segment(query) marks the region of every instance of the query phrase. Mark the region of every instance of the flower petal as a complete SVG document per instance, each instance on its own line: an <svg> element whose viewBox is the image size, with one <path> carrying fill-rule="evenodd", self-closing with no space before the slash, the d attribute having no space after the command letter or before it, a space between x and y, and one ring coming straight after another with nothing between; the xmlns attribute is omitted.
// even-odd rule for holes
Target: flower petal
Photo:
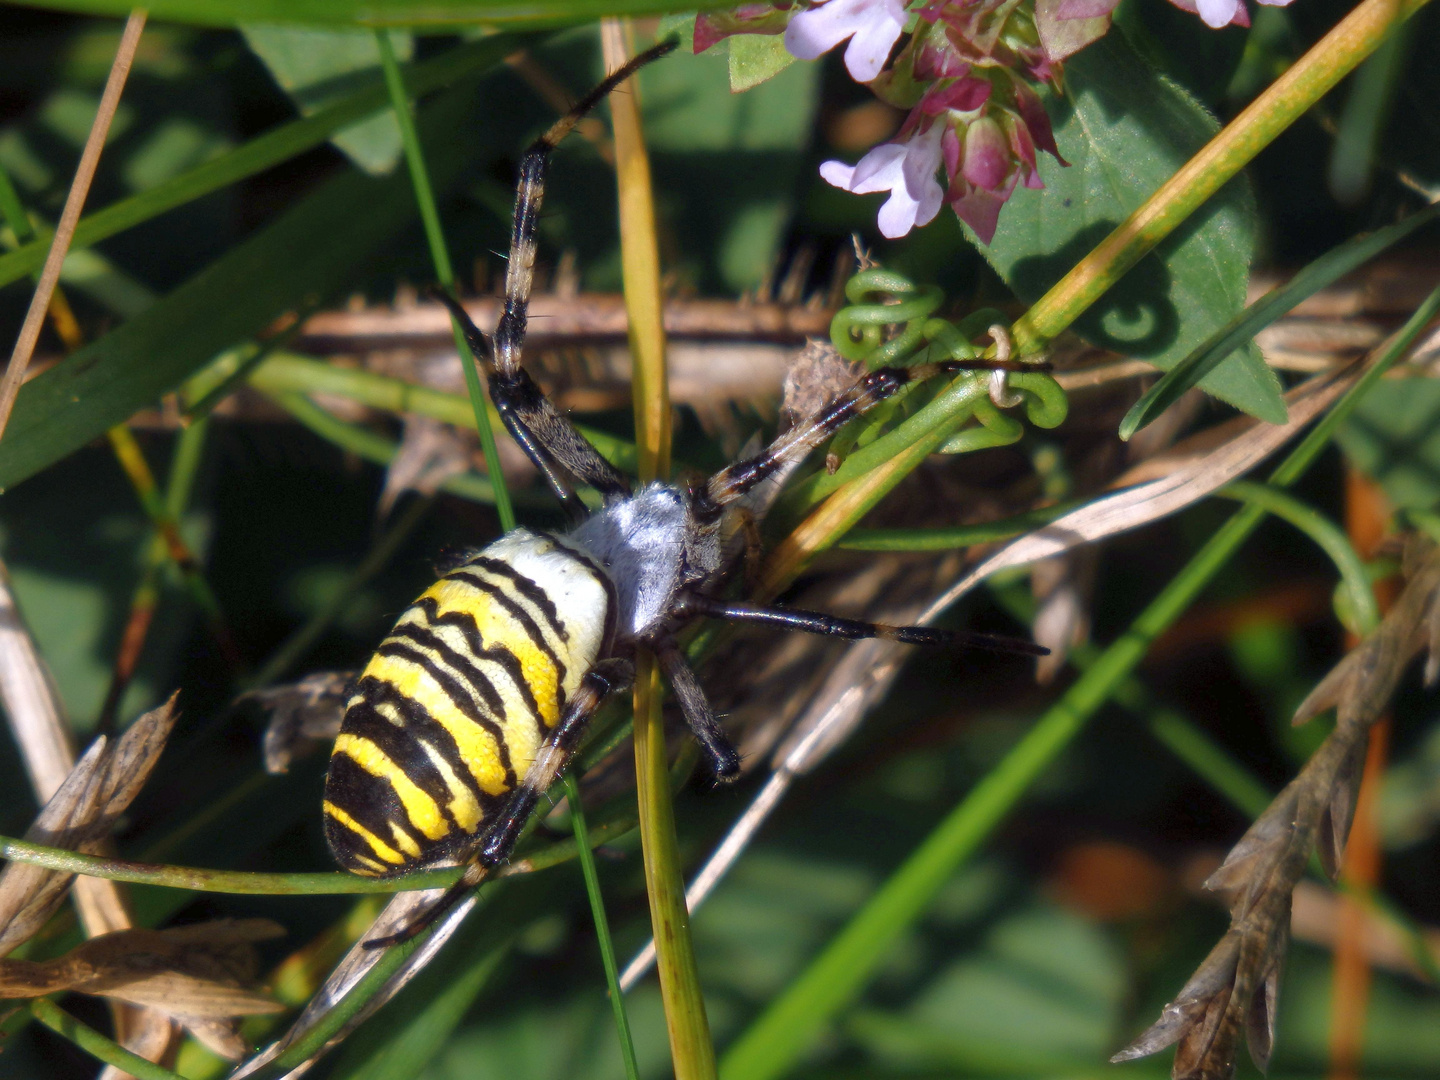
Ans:
<svg viewBox="0 0 1440 1080"><path fill-rule="evenodd" d="M870 82L878 76L903 30L905 21L903 8L892 0L876 0L870 11L870 18L855 33L845 55L847 69L855 81L862 83Z"/></svg>
<svg viewBox="0 0 1440 1080"><path fill-rule="evenodd" d="M824 4L796 14L787 26L784 39L786 49L799 59L814 60L857 32L862 24L864 7L875 0L829 0Z"/></svg>
<svg viewBox="0 0 1440 1080"><path fill-rule="evenodd" d="M885 143L874 148L862 158L854 170L850 190L860 194L887 190L904 183L904 170L907 152L907 144Z"/></svg>
<svg viewBox="0 0 1440 1080"><path fill-rule="evenodd" d="M1220 28L1228 25L1234 19L1236 6L1239 6L1240 0L1196 0L1198 13L1204 22L1212 28Z"/></svg>

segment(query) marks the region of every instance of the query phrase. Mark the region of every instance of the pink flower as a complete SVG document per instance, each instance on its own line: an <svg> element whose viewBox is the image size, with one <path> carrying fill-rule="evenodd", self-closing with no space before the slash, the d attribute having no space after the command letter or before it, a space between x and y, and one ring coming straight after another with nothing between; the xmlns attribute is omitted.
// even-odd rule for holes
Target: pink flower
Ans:
<svg viewBox="0 0 1440 1080"><path fill-rule="evenodd" d="M945 196L935 176L941 164L941 142L948 125L936 122L915 133L904 143L884 143L871 150L853 167L838 161L827 161L820 166L821 176L832 185L859 194L890 191L890 197L879 212L878 223L881 233L891 240L905 235L913 228L935 219Z"/></svg>
<svg viewBox="0 0 1440 1080"><path fill-rule="evenodd" d="M845 55L846 68L857 82L866 83L877 77L904 28L906 17L904 6L899 0L827 0L819 5L796 14L790 21L785 33L785 46L790 53L800 59L814 60L848 38L850 42Z"/></svg>
<svg viewBox="0 0 1440 1080"><path fill-rule="evenodd" d="M1170 0L1174 6L1199 15L1206 25L1216 29L1231 25L1250 27L1250 18L1243 0ZM1285 6L1289 0L1259 0L1274 6Z"/></svg>

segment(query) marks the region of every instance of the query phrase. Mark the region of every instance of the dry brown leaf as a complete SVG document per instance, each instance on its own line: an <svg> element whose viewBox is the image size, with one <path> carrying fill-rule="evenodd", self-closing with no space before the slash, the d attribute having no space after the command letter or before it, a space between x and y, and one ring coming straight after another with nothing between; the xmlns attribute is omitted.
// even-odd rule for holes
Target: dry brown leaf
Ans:
<svg viewBox="0 0 1440 1080"><path fill-rule="evenodd" d="M383 520L406 491L415 491L426 496L433 496L448 479L465 472L470 467L473 447L478 445L473 434L460 432L453 426L425 416L408 414L404 417L401 443L387 470L376 513Z"/></svg>
<svg viewBox="0 0 1440 1080"><path fill-rule="evenodd" d="M283 1037L246 1061L229 1076L227 1080L241 1080L260 1071L324 1019L331 1011L385 955L387 950L365 948L364 940L388 935L410 924L418 913L431 905L445 893L444 888L399 893L391 899L361 940L352 946ZM430 962L478 902L473 893L440 918L428 935L377 993L333 1035L316 1055L287 1073L279 1080L288 1080L306 1073L317 1058L332 1048L388 1001Z"/></svg>
<svg viewBox="0 0 1440 1080"><path fill-rule="evenodd" d="M272 714L262 741L266 772L276 774L285 773L293 762L334 741L339 731L346 702L356 675L353 671L335 672L323 671L310 674L297 682L249 692L240 697L236 703L251 700Z"/></svg>
<svg viewBox="0 0 1440 1080"><path fill-rule="evenodd" d="M1317 849L1328 873L1336 874L1354 810L1369 729L1385 709L1409 662L1422 650L1430 649L1427 676L1435 661L1436 626L1440 604L1440 551L1431 541L1414 538L1405 553L1409 582L1383 622L1323 679L1295 712L1297 724L1334 707L1337 725L1293 781L1269 805L1205 883L1205 888L1230 893L1231 928L1158 1021L1112 1060L1121 1061L1149 1055L1171 1045L1177 1046L1172 1075L1176 1080L1224 1080L1233 1074L1239 1038L1243 1034L1258 1068L1265 1069L1271 1052L1279 977L1289 939L1293 894L1313 851Z"/></svg>
<svg viewBox="0 0 1440 1080"><path fill-rule="evenodd" d="M24 837L29 841L79 851L93 851L141 789L159 756L177 718L175 697L141 717L116 740L97 739L45 806ZM0 956L7 954L38 930L61 902L73 875L21 863L11 863L0 875Z"/></svg>
<svg viewBox="0 0 1440 1080"><path fill-rule="evenodd" d="M258 958L251 943L283 935L283 928L267 919L218 920L162 930L128 929L93 938L63 956L44 962L0 959L0 997L19 998L72 991L108 997L157 1009L182 1020L194 1018L209 1020L282 1011L283 1006L263 994L246 988L258 973Z"/></svg>

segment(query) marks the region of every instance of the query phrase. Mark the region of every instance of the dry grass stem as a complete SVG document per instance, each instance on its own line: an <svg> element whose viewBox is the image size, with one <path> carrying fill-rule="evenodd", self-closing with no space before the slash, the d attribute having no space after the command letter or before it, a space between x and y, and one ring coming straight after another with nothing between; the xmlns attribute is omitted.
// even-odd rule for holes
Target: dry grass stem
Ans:
<svg viewBox="0 0 1440 1080"><path fill-rule="evenodd" d="M1440 552L1432 542L1413 537L1406 553L1406 588L1378 629L1350 652L1316 687L1295 712L1296 724L1334 708L1337 725L1297 776L1254 823L1204 886L1230 896L1231 927L1154 1025L1113 1058L1118 1062L1149 1055L1175 1044L1174 1080L1222 1080L1232 1076L1242 1034L1259 1069L1266 1068L1272 1047L1278 982L1290 933L1293 892L1316 849L1327 874L1336 874L1355 806L1369 728L1383 713L1410 661L1422 651L1428 652L1425 676L1430 683L1440 671Z"/></svg>
<svg viewBox="0 0 1440 1080"><path fill-rule="evenodd" d="M88 193L145 25L146 13L138 9L131 13L123 31L97 111L84 147L30 305L0 385L0 432L2 436L35 347Z"/></svg>

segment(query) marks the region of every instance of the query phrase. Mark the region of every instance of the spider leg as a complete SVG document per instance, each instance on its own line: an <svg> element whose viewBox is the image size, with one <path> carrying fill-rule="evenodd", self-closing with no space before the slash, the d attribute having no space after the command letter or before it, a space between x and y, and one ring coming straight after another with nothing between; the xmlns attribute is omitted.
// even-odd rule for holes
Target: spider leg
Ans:
<svg viewBox="0 0 1440 1080"><path fill-rule="evenodd" d="M723 732L695 675L672 640L655 644L656 655L676 697L686 721L700 746L703 755L716 779L722 781L732 780L739 774L740 762L737 751Z"/></svg>
<svg viewBox="0 0 1440 1080"><path fill-rule="evenodd" d="M512 791L499 816L480 836L478 846L462 877L428 908L408 924L391 935L366 941L365 948L377 949L407 941L425 930L510 857L525 825L541 797L571 761L591 720L607 696L633 680L633 663L624 659L601 660L584 677L519 785Z"/></svg>
<svg viewBox="0 0 1440 1080"><path fill-rule="evenodd" d="M540 471L566 511L575 519L583 518L585 510L566 480L565 473L598 490L606 499L628 495L631 489L623 475L601 456L551 403L521 366L537 247L536 234L549 156L580 119L618 85L642 67L674 50L679 41L672 37L639 54L592 89L525 151L520 164L506 275L504 308L491 343L452 296L437 290L435 294L459 322L473 351L486 369L491 397L508 431Z"/></svg>
<svg viewBox="0 0 1440 1080"><path fill-rule="evenodd" d="M460 325L473 352L485 365L491 397L508 432L543 476L549 488L573 521L583 520L587 510L570 485L570 476L597 489L606 499L630 494L630 487L624 476L602 457L556 409L522 367L506 375L496 370L489 341L457 300L439 289L432 294L445 305Z"/></svg>
<svg viewBox="0 0 1440 1080"><path fill-rule="evenodd" d="M1047 370L1047 365L1003 360L947 361L922 363L909 367L882 367L868 373L813 420L798 425L778 438L759 454L735 463L715 474L702 494L696 513L717 516L720 510L736 501L788 463L801 459L835 433L849 421L865 413L909 384L926 380L939 375L971 370L1008 372Z"/></svg>
<svg viewBox="0 0 1440 1080"><path fill-rule="evenodd" d="M1048 655L1050 650L1025 639L977 632L948 630L919 626L897 626L845 618L825 613L720 600L701 596L690 596L684 602L684 610L688 613L710 618L765 624L808 633L852 639L879 638L905 644L957 648L978 648L998 652L1039 656Z"/></svg>

